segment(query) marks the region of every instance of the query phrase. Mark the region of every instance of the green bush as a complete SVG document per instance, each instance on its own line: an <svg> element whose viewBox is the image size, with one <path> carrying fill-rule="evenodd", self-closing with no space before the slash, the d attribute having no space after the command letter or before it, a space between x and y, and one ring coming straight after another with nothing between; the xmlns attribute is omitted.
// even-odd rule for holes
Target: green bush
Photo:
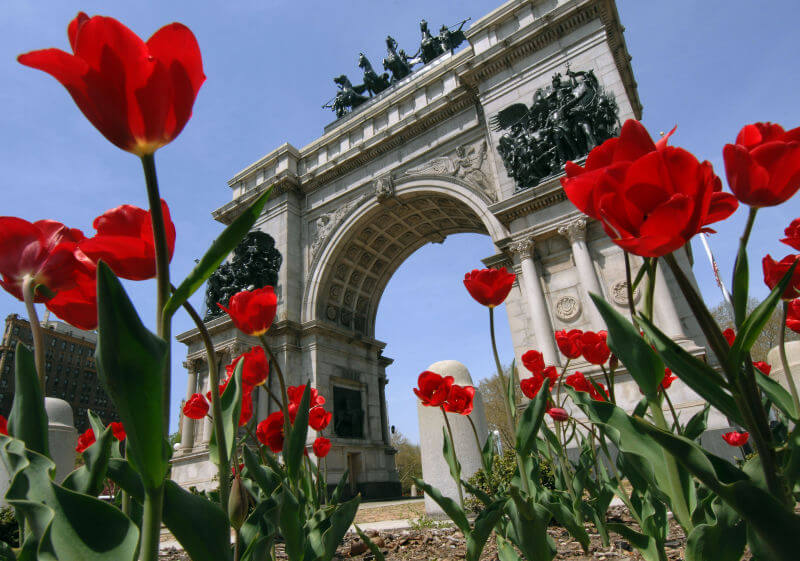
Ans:
<svg viewBox="0 0 800 561"><path fill-rule="evenodd" d="M509 487L511 482L517 471L517 466L514 449L507 449L503 454L494 456L492 479L490 482L484 469L480 469L468 479L468 483L491 496L502 492ZM550 489L554 488L555 482L552 468L548 461L539 456L540 475L539 484ZM470 494L465 499L465 506L473 512L478 512L483 509L483 503L477 498Z"/></svg>

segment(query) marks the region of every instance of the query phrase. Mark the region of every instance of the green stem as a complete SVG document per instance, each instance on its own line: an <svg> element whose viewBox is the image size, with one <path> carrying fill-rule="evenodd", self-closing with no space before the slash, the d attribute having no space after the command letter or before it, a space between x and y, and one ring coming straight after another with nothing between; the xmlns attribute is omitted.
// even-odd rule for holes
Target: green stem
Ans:
<svg viewBox="0 0 800 561"><path fill-rule="evenodd" d="M610 398L612 403L616 405L615 393L614 382L613 374L610 376L604 365L600 365L603 374L606 382L609 388Z"/></svg>
<svg viewBox="0 0 800 561"><path fill-rule="evenodd" d="M482 447L480 441L480 439L473 421L469 415L465 415L472 429L475 439L478 450L479 457L482 456Z"/></svg>
<svg viewBox="0 0 800 561"><path fill-rule="evenodd" d="M288 409L288 396L286 382L281 367L269 345L265 335L261 335L259 338L262 345L266 352L272 366L278 378L281 391L281 400L280 404L284 419L284 434L287 439L290 433L291 427L290 419Z"/></svg>
<svg viewBox="0 0 800 561"><path fill-rule="evenodd" d="M33 277L26 275L23 281L22 290L25 305L29 318L33 341L34 360L43 399L44 399L46 390L46 377L44 355L44 345L42 328L35 307L34 302L36 287Z"/></svg>
<svg viewBox="0 0 800 561"><path fill-rule="evenodd" d="M788 316L789 304L787 301L783 301L783 318L780 331L779 340L779 350L783 371L792 396L793 401L796 411L800 411L800 400L798 397L798 391L790 369L786 354L785 345L785 340L786 324Z"/></svg>
<svg viewBox="0 0 800 561"><path fill-rule="evenodd" d="M562 472L566 481L567 490L574 502L577 498L572 483L572 478L571 465L566 454L566 447L565 443L566 437L566 427L563 426L563 423L555 423L555 433L559 443L558 453L560 458L560 462L562 466Z"/></svg>
<svg viewBox="0 0 800 561"><path fill-rule="evenodd" d="M623 251L624 255L626 278L627 304L631 318L631 320L637 328L639 328L637 320L634 298L634 291L630 259L630 255L627 251Z"/></svg>
<svg viewBox="0 0 800 561"><path fill-rule="evenodd" d="M684 530L687 536L694 527L692 522L689 508L684 495L676 460L673 456L665 452L664 459L667 468L668 480L666 483L671 489L671 506L677 520ZM656 425L663 430L670 432L658 399L649 399L649 406Z"/></svg>
<svg viewBox="0 0 800 561"><path fill-rule="evenodd" d="M230 462L227 456L227 447L225 441L223 418L219 390L219 372L213 343L209 333L202 319L190 303L186 301L183 306L195 324L205 347L209 369L209 377L212 411L212 421L218 444L218 457L219 499L223 512L227 512L230 488ZM172 287L173 292L176 287Z"/></svg>
<svg viewBox="0 0 800 561"><path fill-rule="evenodd" d="M455 456L455 443L450 423L445 410L444 411L444 407L440 406L440 409L444 417L445 422L447 431L449 435L451 445L453 448L453 452ZM462 485L460 479L460 472L459 476L456 480L459 502L459 504L463 509L464 505Z"/></svg>
<svg viewBox="0 0 800 561"><path fill-rule="evenodd" d="M654 299L654 295L656 279L657 258L652 258L647 269L647 281L645 293L644 306L643 314L648 320L653 321Z"/></svg>
<svg viewBox="0 0 800 561"><path fill-rule="evenodd" d="M140 561L158 561L159 557L159 552L161 521L164 490L163 484L157 488L145 489L142 524L141 531L140 556Z"/></svg>
<svg viewBox="0 0 800 561"><path fill-rule="evenodd" d="M674 420L674 424L676 428L677 435L682 435L682 431L676 410L668 394L666 389L663 389L662 391L671 412L671 414Z"/></svg>
<svg viewBox="0 0 800 561"><path fill-rule="evenodd" d="M171 320L169 315L163 313L164 307L170 295L169 263L170 259L163 215L154 158L154 154L148 154L141 157L145 177L147 194L150 210L156 260L157 300L156 305L157 335L167 342L167 355L165 359L165 371L163 377L162 397L165 438L168 437L169 427L171 387L170 364Z"/></svg>

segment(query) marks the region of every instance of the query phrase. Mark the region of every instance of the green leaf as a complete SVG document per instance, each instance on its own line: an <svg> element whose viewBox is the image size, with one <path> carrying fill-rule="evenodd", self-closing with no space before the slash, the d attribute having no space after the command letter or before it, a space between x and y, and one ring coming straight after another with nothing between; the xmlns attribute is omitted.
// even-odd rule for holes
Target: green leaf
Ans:
<svg viewBox="0 0 800 561"><path fill-rule="evenodd" d="M738 330L734 343L731 347L728 362L731 369L737 371L742 360L762 333L764 327L768 322L786 287L791 280L796 264L794 262L786 274L770 293L765 300L752 311Z"/></svg>
<svg viewBox="0 0 800 561"><path fill-rule="evenodd" d="M267 191L258 197L249 208L231 223L212 244L199 262L172 294L166 303L164 309L164 314L171 317L188 299L217 269L222 262L247 234L260 216L272 190L271 186Z"/></svg>
<svg viewBox="0 0 800 561"><path fill-rule="evenodd" d="M723 501L732 507L747 523L760 539L760 543L770 552L770 559L777 561L790 561L797 558L797 552L800 548L800 518L784 506L773 496L756 483L744 472L723 459L706 452L693 441L661 430L640 420L634 420L653 440L657 442L679 462Z"/></svg>
<svg viewBox="0 0 800 561"><path fill-rule="evenodd" d="M728 384L717 372L705 363L690 354L661 331L645 318L640 318L640 324L672 372L691 388L721 412L734 423L743 424L740 409L731 395L726 389Z"/></svg>
<svg viewBox="0 0 800 561"><path fill-rule="evenodd" d="M511 364L507 388L506 389L506 396L510 410L512 419L516 420L517 416L517 406L516 389L517 385L516 381L517 377L516 372L516 362L514 358Z"/></svg>
<svg viewBox="0 0 800 561"><path fill-rule="evenodd" d="M467 561L478 561L485 546L487 540L503 514L505 505L507 498L502 498L492 503L480 512L475 521L473 530L469 535L467 539L466 550L466 557Z"/></svg>
<svg viewBox="0 0 800 561"><path fill-rule="evenodd" d="M102 492L105 482L109 460L110 460L112 443L115 439L111 427L104 427L101 432L102 422L93 412L89 411L89 416L95 435L99 435L94 443L85 450L82 454L85 464L72 472L62 481L62 486L80 493L97 496Z"/></svg>
<svg viewBox="0 0 800 561"><path fill-rule="evenodd" d="M453 500L441 494L439 490L431 486L420 479L414 478L414 483L436 502L462 532L467 538L470 534L470 526L465 513L461 506Z"/></svg>
<svg viewBox="0 0 800 561"><path fill-rule="evenodd" d="M18 341L15 351L15 389L12 406L8 420L8 430L10 435L25 442L27 449L49 456L48 441L48 419L44 406L43 398L35 367L34 354L25 346Z"/></svg>
<svg viewBox="0 0 800 561"><path fill-rule="evenodd" d="M711 524L701 524L695 527L687 539L685 554L686 561L739 561L742 556L746 542L746 532L743 523L730 506L721 504L718 498L712 508L715 515L715 522Z"/></svg>
<svg viewBox="0 0 800 561"><path fill-rule="evenodd" d="M280 499L279 527L285 540L285 550L288 558L294 561L302 561L304 557L304 545L303 512L297 499L288 487L284 481Z"/></svg>
<svg viewBox="0 0 800 561"><path fill-rule="evenodd" d="M546 508L559 524L565 527L572 537L580 543L585 553L589 553L590 538L583 524L583 520L581 516L574 513L562 503L558 501L550 501L542 504Z"/></svg>
<svg viewBox="0 0 800 561"><path fill-rule="evenodd" d="M243 445L242 449L244 462L247 472L247 477L256 483L265 496L269 497L280 485L280 476L265 466L260 465L259 460L249 447Z"/></svg>
<svg viewBox="0 0 800 561"><path fill-rule="evenodd" d="M375 561L385 561L385 557L381 551L361 529L356 524L355 526L356 531L362 541L367 545L371 552L374 556Z"/></svg>
<svg viewBox="0 0 800 561"><path fill-rule="evenodd" d="M483 467L487 474L491 473L493 469L493 462L495 454L495 449L493 436L490 432L486 439L481 452L481 458Z"/></svg>
<svg viewBox="0 0 800 561"><path fill-rule="evenodd" d="M685 427L683 431L683 435L691 440L695 440L701 436L705 431L707 427L707 422L710 409L710 405L706 404L701 410L694 414Z"/></svg>
<svg viewBox="0 0 800 561"><path fill-rule="evenodd" d="M601 297L591 293L591 297L602 316L608 328L608 346L626 367L628 372L648 399L652 399L656 396L661 382L664 376L664 365L659 357L642 337L634 326Z"/></svg>
<svg viewBox="0 0 800 561"><path fill-rule="evenodd" d="M746 248L740 245L735 264L732 287L733 291L734 324L738 326L742 325L747 312L747 308L749 288L749 272Z"/></svg>
<svg viewBox="0 0 800 561"><path fill-rule="evenodd" d="M498 556L500 561L522 561L522 560L517 553L509 541L497 534L496 539L498 551Z"/></svg>
<svg viewBox="0 0 800 561"><path fill-rule="evenodd" d="M97 269L98 333L95 355L98 374L116 407L127 434L127 452L130 460L139 472L146 487L156 488L161 485L169 467L170 448L164 437L165 431L163 416L163 378L165 374L168 346L164 340L149 332L142 323L118 279L104 262L100 262Z"/></svg>
<svg viewBox="0 0 800 561"><path fill-rule="evenodd" d="M243 561L247 559L248 551L254 561L269 558L265 556L259 557L258 552L267 550L278 533L280 506L274 495L257 503L255 508L243 525L240 531L240 537L246 553L242 556Z"/></svg>
<svg viewBox="0 0 800 561"><path fill-rule="evenodd" d="M331 496L331 503L335 504L339 503L343 492L347 483L349 479L349 470L345 470L335 488Z"/></svg>
<svg viewBox="0 0 800 561"><path fill-rule="evenodd" d="M132 497L137 499L140 503L143 502L145 492L141 477L130 464L128 461L120 458L111 458L108 463L107 475L113 481Z"/></svg>
<svg viewBox="0 0 800 561"><path fill-rule="evenodd" d="M50 474L55 468L54 463L48 458L34 451L26 450L23 441L0 435L0 454L10 475L11 483L6 495L6 501L24 517L27 529L30 533L26 542L38 544L37 561L77 560L86 561L133 561L137 550L139 534L137 527L118 509L93 497L68 490L54 483L50 478Z"/></svg>
<svg viewBox="0 0 800 561"><path fill-rule="evenodd" d="M535 449L537 444L536 440L542 421L550 395L549 387L545 384L540 390L535 399L528 404L516 428L516 449L519 455L523 457L527 456Z"/></svg>
<svg viewBox="0 0 800 561"><path fill-rule="evenodd" d="M512 500L506 502L506 513L509 517L514 531L509 537L528 560L549 561L556 555L557 550L554 542L547 532L547 528L551 518L550 513L542 505L526 502L514 486L509 491Z"/></svg>
<svg viewBox="0 0 800 561"><path fill-rule="evenodd" d="M224 561L232 558L230 543L230 531L225 513L217 504L201 496L192 494L171 480L165 480L163 516L165 525L184 548L193 561Z"/></svg>
<svg viewBox="0 0 800 561"><path fill-rule="evenodd" d="M442 427L443 437L443 455L448 465L451 476L457 485L458 485L461 479L461 466L456 455L453 444L445 427ZM442 410L444 415L447 414Z"/></svg>
<svg viewBox="0 0 800 561"><path fill-rule="evenodd" d="M464 488L469 493L476 497L480 501L487 506L493 502L493 499L484 491L465 480L462 480L462 484ZM495 493L499 490L495 489Z"/></svg>
<svg viewBox="0 0 800 561"><path fill-rule="evenodd" d="M232 457L236 441L236 435L238 431L242 399L242 370L245 360L239 360L235 368L234 373L220 398L222 413L223 436L226 456L229 463ZM219 438L214 429L209 442L209 458L215 464L219 464Z"/></svg>
<svg viewBox="0 0 800 561"><path fill-rule="evenodd" d="M352 499L335 507L330 517L330 527L324 532L323 539L324 547L326 556L325 561L330 560L334 557L337 548L355 518L360 502L360 494Z"/></svg>
<svg viewBox="0 0 800 561"><path fill-rule="evenodd" d="M663 546L660 547L656 540L642 533L636 531L622 523L608 523L608 529L620 535L632 545L641 555L647 561L666 561L666 556L663 551Z"/></svg>
<svg viewBox="0 0 800 561"><path fill-rule="evenodd" d="M790 418L797 422L800 418L800 414L797 410L790 394L783 386L768 376L758 371L754 373L755 380L760 388L768 398Z"/></svg>
<svg viewBox="0 0 800 561"><path fill-rule="evenodd" d="M311 386L307 381L293 425L290 430L289 435L285 438L283 452L288 474L291 479L297 481L299 476L302 465L308 430L308 422Z"/></svg>

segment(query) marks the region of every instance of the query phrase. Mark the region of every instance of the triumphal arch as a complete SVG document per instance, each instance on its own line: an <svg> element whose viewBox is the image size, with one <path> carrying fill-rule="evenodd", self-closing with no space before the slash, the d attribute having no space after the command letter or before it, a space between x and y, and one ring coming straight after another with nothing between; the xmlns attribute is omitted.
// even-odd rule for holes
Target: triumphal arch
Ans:
<svg viewBox="0 0 800 561"><path fill-rule="evenodd" d="M269 234L282 259L272 261L280 307L268 337L293 385L309 380L326 397L335 417L325 433L334 443L326 465L331 482L349 468L352 489L370 497L397 495L399 490L384 396L392 359L382 354L385 344L374 337L376 315L382 292L394 271L414 250L454 233L477 232L489 235L497 250L483 261L488 266L514 268L518 278L506 304L517 359L526 349L539 348L550 365L561 362L552 333L559 329L603 329L601 321L586 294L601 293L624 313L628 295L622 252L604 235L599 224L588 221L566 199L558 180L567 159L580 160L589 149L616 133L622 120L641 117L641 106L617 10L613 0L511 0L469 26L443 27L437 37L422 21L420 49L410 57L389 36L384 73L377 73L363 54L359 60L365 83L356 85L344 74L336 78L337 95L329 104L336 118L320 137L301 149L285 143L233 176L228 183L233 200L212 212L215 219L227 225L270 186L274 192L254 229ZM211 423L183 418L181 442L174 457L173 478L185 485L208 486L214 471L206 459ZM703 343L667 272L656 296L656 318L665 331L694 349ZM207 318L221 366L255 343L236 331L225 315ZM188 347L189 394L207 389L206 355L196 330L178 336ZM256 392L256 422L273 410L264 391ZM636 403L636 391L620 382L617 392ZM698 406L687 396L685 407Z"/></svg>

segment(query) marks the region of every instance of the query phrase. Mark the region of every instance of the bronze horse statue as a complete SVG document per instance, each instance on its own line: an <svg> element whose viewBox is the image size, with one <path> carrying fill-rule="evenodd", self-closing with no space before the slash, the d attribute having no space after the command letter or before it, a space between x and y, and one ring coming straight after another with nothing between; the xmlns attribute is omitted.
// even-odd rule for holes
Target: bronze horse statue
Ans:
<svg viewBox="0 0 800 561"><path fill-rule="evenodd" d="M370 99L362 94L366 91L366 85L353 86L347 76L343 74L333 79L339 88L339 90L333 100L323 105L323 108L331 108L339 119L348 112L348 109L353 109Z"/></svg>
<svg viewBox="0 0 800 561"><path fill-rule="evenodd" d="M371 96L381 92L390 86L388 73L384 73L379 75L375 72L371 64L363 52L359 56L358 66L363 69L364 73L363 79L364 81L364 85Z"/></svg>
<svg viewBox="0 0 800 561"><path fill-rule="evenodd" d="M394 83L404 78L410 74L412 70L407 58L402 50L398 53L396 49L398 45L395 39L388 35L386 39L387 51L387 56L383 60L383 68L392 72L391 82Z"/></svg>

